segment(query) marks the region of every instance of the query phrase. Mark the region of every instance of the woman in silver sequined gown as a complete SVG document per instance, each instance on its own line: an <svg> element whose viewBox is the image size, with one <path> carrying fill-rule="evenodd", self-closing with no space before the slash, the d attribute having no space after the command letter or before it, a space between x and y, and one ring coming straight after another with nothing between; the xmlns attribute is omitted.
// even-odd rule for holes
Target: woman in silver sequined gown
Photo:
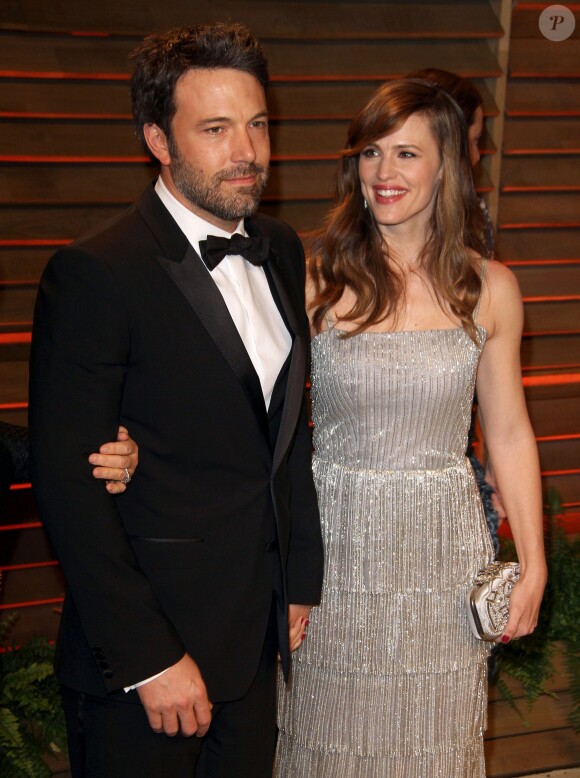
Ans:
<svg viewBox="0 0 580 778"><path fill-rule="evenodd" d="M291 694L282 696L280 759L284 761L283 776L384 776L390 778L484 776L480 742L484 721L487 645L472 638L466 618L465 595L478 570L492 558L492 550L473 473L465 454L474 382L480 351L463 329L361 334L344 341L334 327L319 334L313 341L312 387L315 454L313 467L321 510L326 557L326 573L322 605L311 613L308 640L295 655ZM304 719L312 723L305 732L300 725ZM299 725L300 745L292 742ZM479 328L482 345L486 334Z"/></svg>
<svg viewBox="0 0 580 778"><path fill-rule="evenodd" d="M394 318L367 318L351 315L357 297L347 287L325 307L315 295L312 352L312 391L315 453L313 467L321 512L326 561L322 603L311 612L307 639L294 656L290 683L279 691L279 737L275 774L279 778L484 778L483 739L486 705L486 662L489 646L471 635L466 613L466 595L479 569L492 559L493 551L473 471L465 455L475 381L489 332L477 321L479 302L484 301L486 323L501 342L486 291L471 297L470 328L435 301L420 269L407 277L404 299ZM434 135L426 115L408 108L386 133L387 122L376 121L383 135L364 139L364 110L352 122L345 159L356 157L364 197L362 223L383 233L389 247L406 245L428 230L441 188L441 171L429 172L425 149ZM512 597L512 616L504 640L533 630L545 579L541 550L541 514L535 445L525 410L516 401L512 408L526 442L519 450L528 478L529 499L507 486L502 455L495 471L515 517L525 507L530 515L516 520L513 528L521 560L528 569L527 581ZM449 101L413 81L383 86L367 107L372 116L402 102L403 91L412 91L429 118L441 111L455 120ZM476 270L478 288L494 290L506 287L505 269L496 263L485 284L486 262L468 259ZM484 412L490 409L488 384L497 368L485 365L480 394ZM332 284L338 275L330 257L328 268L311 270ZM521 382L512 375L505 386L511 402L521 389ZM490 443L492 448L500 427L490 423ZM340 216L340 200L328 223ZM503 364L501 343L494 356ZM422 167L407 161L423 158Z"/></svg>

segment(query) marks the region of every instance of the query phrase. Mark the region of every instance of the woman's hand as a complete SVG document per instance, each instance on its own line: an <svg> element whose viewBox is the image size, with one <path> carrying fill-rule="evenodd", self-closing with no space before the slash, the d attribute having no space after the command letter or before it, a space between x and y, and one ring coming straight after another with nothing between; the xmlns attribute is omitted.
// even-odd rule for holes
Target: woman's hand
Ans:
<svg viewBox="0 0 580 778"><path fill-rule="evenodd" d="M98 479L106 480L106 490L112 494L119 494L124 492L130 479L133 475L138 465L138 446L130 437L127 429L120 425L116 441L103 444L100 448L98 453L92 453L89 457L89 462L96 466L93 470L93 476Z"/></svg>
<svg viewBox="0 0 580 778"><path fill-rule="evenodd" d="M532 633L537 624L542 599L547 577L545 564L539 566L540 570L528 571L518 580L511 593L510 600L510 616L503 635L496 641L505 643Z"/></svg>
<svg viewBox="0 0 580 778"><path fill-rule="evenodd" d="M288 612L289 638L290 650L293 651L300 647L306 636L306 631L309 621L309 615L312 606L306 605L289 605Z"/></svg>

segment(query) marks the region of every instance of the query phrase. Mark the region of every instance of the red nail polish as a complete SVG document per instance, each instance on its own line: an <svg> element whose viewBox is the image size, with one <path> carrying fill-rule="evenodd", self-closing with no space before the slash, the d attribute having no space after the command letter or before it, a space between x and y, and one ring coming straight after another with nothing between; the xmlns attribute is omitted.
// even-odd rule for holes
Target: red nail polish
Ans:
<svg viewBox="0 0 580 778"><path fill-rule="evenodd" d="M301 636L301 640L303 641L306 637L306 633L303 633Z"/></svg>
<svg viewBox="0 0 580 778"><path fill-rule="evenodd" d="M309 621L307 618L304 622L305 626L308 626L309 625Z"/></svg>
<svg viewBox="0 0 580 778"><path fill-rule="evenodd" d="M501 639L501 642L505 644L509 643L510 642L510 638L508 635L504 634Z"/></svg>

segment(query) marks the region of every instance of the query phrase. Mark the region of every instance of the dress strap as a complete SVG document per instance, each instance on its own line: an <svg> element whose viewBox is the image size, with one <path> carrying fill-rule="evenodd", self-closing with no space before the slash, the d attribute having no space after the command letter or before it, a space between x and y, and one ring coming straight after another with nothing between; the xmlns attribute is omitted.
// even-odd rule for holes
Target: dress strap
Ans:
<svg viewBox="0 0 580 778"><path fill-rule="evenodd" d="M480 276L481 283L480 294L477 302L473 312L473 322L477 324L477 319L478 315L483 292L487 269L488 260L484 258L481 265Z"/></svg>
<svg viewBox="0 0 580 778"><path fill-rule="evenodd" d="M335 328L334 327L335 323L330 315L331 314L327 311L324 315L324 320L326 324L328 330Z"/></svg>

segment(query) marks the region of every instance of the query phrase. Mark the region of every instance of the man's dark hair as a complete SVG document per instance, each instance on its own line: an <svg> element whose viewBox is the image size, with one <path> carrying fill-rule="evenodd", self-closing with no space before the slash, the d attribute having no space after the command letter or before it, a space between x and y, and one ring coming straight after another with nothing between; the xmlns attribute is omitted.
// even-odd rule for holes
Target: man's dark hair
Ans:
<svg viewBox="0 0 580 778"><path fill-rule="evenodd" d="M167 137L171 139L171 123L176 110L174 97L176 84L185 73L192 69L212 69L227 68L245 72L254 76L265 90L269 81L267 60L259 43L249 30L242 25L231 23L215 23L174 29L162 34L149 35L134 51L131 56L134 63L134 71L131 78L131 91L132 109L137 135L149 155L149 150L145 141L143 129L146 124L154 123L163 130Z"/></svg>

